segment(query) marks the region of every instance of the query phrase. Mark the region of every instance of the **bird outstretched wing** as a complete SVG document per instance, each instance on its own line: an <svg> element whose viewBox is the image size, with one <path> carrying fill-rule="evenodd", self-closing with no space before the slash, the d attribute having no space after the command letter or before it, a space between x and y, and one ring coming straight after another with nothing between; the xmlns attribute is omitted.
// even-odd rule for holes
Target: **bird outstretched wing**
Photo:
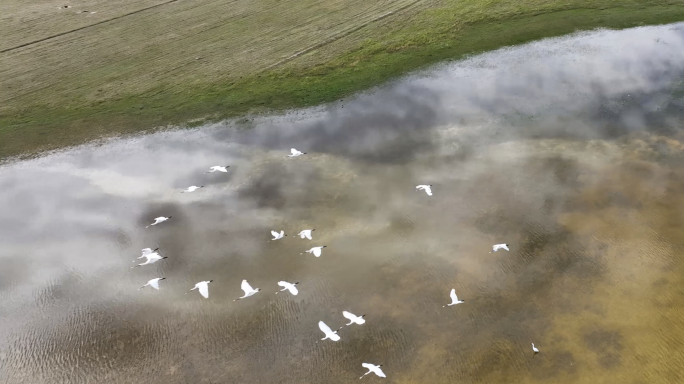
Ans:
<svg viewBox="0 0 684 384"><path fill-rule="evenodd" d="M205 283L200 283L199 287L199 291L200 293L203 297L208 298L209 294L208 287L208 283L204 282Z"/></svg>
<svg viewBox="0 0 684 384"><path fill-rule="evenodd" d="M310 240L312 240L312 236L311 231L305 231L304 233L304 237L305 237Z"/></svg>
<svg viewBox="0 0 684 384"><path fill-rule="evenodd" d="M331 334L333 333L330 327L326 325L323 321L319 321L319 326L320 330L326 334L326 335Z"/></svg>
<svg viewBox="0 0 684 384"><path fill-rule="evenodd" d="M151 286L156 289L159 290L159 283L160 279L158 278L154 279L153 279L148 282L150 285Z"/></svg>
<svg viewBox="0 0 684 384"><path fill-rule="evenodd" d="M145 248L141 250L142 254L142 255L146 255L151 253L154 251L150 248Z"/></svg>
<svg viewBox="0 0 684 384"><path fill-rule="evenodd" d="M296 148L291 148L291 154L292 154L294 155L298 153L298 150L294 149Z"/></svg>
<svg viewBox="0 0 684 384"><path fill-rule="evenodd" d="M312 251L314 255L314 256L319 257L321 256L321 252L322 252L320 247L315 247L317 248L313 248Z"/></svg>
<svg viewBox="0 0 684 384"><path fill-rule="evenodd" d="M452 302L457 302L458 300L458 298L456 294L455 289L452 289L450 293L450 298L454 301Z"/></svg>
<svg viewBox="0 0 684 384"><path fill-rule="evenodd" d="M279 233L275 231L272 230L271 232L272 236L277 237L279 236Z"/></svg>
<svg viewBox="0 0 684 384"><path fill-rule="evenodd" d="M343 313L342 313L344 317L350 320L355 320L356 316L351 313L347 311L343 311Z"/></svg>
<svg viewBox="0 0 684 384"><path fill-rule="evenodd" d="M284 288L288 286L287 285L290 283L283 281L279 281L277 284L280 286Z"/></svg>
<svg viewBox="0 0 684 384"><path fill-rule="evenodd" d="M241 284L241 288L245 293L246 294L252 291L253 291L253 289L249 283L248 284L247 280L243 280Z"/></svg>
<svg viewBox="0 0 684 384"><path fill-rule="evenodd" d="M293 295L297 295L298 294L298 290L297 288L294 284L290 284L287 288L289 292Z"/></svg>

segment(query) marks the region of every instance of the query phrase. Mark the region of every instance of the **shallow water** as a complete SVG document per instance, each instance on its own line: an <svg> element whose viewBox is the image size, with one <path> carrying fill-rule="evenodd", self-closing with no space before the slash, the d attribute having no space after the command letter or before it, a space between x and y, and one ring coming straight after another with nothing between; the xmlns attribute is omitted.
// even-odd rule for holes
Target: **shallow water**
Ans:
<svg viewBox="0 0 684 384"><path fill-rule="evenodd" d="M684 119L684 24L619 31L597 31L490 53L409 77L378 90L322 108L224 123L191 131L173 131L91 145L0 168L0 379L9 383L350 383L365 372L360 363L382 364L389 383L682 383L683 308L684 142L681 135ZM367 324L341 329L341 342L320 341L319 319L336 328L346 323L341 311L366 314ZM168 259L150 266L130 269L143 247L159 248ZM276 294L278 280L299 281L300 295ZM235 303L242 278L263 292ZM213 279L208 300L189 290L197 281ZM164 276L160 291L136 290L151 278ZM443 308L453 287L466 304ZM231 165L229 173L202 174L211 165ZM302 252L314 245L327 245L320 259ZM271 229L284 229L289 237L269 243ZM492 243L508 242L512 251L489 253ZM312 242L293 235L305 228L316 228ZM284 159L291 146L309 153L301 158ZM154 217L171 214L171 221L145 229ZM414 189L423 182L434 186L432 198ZM191 195L178 193L190 184L207 186ZM531 342L541 349L533 358Z"/></svg>

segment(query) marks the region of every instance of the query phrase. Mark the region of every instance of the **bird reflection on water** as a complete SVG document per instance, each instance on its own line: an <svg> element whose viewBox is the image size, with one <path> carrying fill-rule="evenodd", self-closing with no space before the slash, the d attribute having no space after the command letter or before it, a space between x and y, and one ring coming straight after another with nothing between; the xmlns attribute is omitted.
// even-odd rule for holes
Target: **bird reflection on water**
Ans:
<svg viewBox="0 0 684 384"><path fill-rule="evenodd" d="M393 381L443 383L515 383L680 382L682 369L676 347L684 335L679 326L684 295L681 291L684 174L681 101L666 85L683 72L681 33L666 26L637 31L599 32L600 51L588 43L569 43L580 64L568 61L566 73L545 72L528 61L512 76L477 76L478 86L469 85L470 76L489 72L492 58L531 57L552 69L543 53L559 42L478 58L435 83L461 85L442 95L431 79L418 79L411 85L426 88L411 99L400 89L365 109L372 96L363 96L343 114L331 111L315 124L289 117L263 119L252 131L236 132L224 126L159 134L70 151L0 168L0 233L1 249L0 292L3 326L0 330L0 378L11 383L69 383L306 382L343 383L360 376L363 362L382 363ZM276 281L298 281L304 287L297 295L258 295L233 303L243 278L264 289L277 289ZM267 242L270 227L293 233L315 226L316 243L329 245L320 259L301 255L312 243L297 237ZM345 325L344 309L368 315L368 324L340 329L340 342L321 342L317 322L322 319L334 330ZM129 269L130 261L142 247L160 248L169 259L143 268ZM203 279L213 279L210 300L182 294ZM159 275L168 278L162 290L136 290L146 281ZM442 309L451 288L467 299L465 304ZM416 193L415 185L428 180L437 187L432 198ZM519 88L516 80L541 75L540 87ZM281 154L294 144L308 154L292 161ZM231 164L230 171L202 175L211 164ZM610 70L601 54L630 63ZM164 215L173 219L145 231L150 219ZM178 188L205 184L201 193L179 194ZM506 241L511 251L490 253L493 244ZM663 52L653 43L655 35L669 44ZM532 359L531 342L544 350ZM655 78L649 71L656 69L666 74ZM513 67L517 60L500 60Z"/></svg>

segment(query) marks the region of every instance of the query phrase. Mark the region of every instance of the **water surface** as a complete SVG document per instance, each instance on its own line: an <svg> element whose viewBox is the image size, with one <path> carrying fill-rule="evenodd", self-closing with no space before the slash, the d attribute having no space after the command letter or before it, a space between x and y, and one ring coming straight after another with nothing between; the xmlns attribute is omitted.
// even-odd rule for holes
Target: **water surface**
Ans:
<svg viewBox="0 0 684 384"><path fill-rule="evenodd" d="M382 363L388 379L367 376L364 380L403 383L682 383L683 306L684 146L684 24L618 31L597 31L501 50L420 73L351 99L282 116L252 117L193 130L165 132L86 146L0 167L0 379L9 383L349 383L364 373L361 362ZM340 330L341 342L320 341L319 319L334 328L344 325L343 310L366 315L367 324ZM143 268L130 269L141 248L156 247L169 259ZM256 296L236 302L242 278L263 290ZM276 294L278 280L299 281L300 295ZM188 291L197 281L213 279L208 300ZM151 278L164 276L161 291L136 290ZM453 287L466 304L443 308ZM301 252L315 245L327 245L320 259ZM229 173L203 174L212 165L231 165ZM509 243L511 252L489 253L492 243ZM298 239L296 232L315 227L314 241ZM145 229L155 216L173 216L171 221ZM286 230L287 238L269 243L271 230ZM415 190L416 184L433 184L434 197ZM285 159L291 146L307 152L305 157ZM190 184L207 186L191 195L178 192ZM532 341L543 351L533 358Z"/></svg>

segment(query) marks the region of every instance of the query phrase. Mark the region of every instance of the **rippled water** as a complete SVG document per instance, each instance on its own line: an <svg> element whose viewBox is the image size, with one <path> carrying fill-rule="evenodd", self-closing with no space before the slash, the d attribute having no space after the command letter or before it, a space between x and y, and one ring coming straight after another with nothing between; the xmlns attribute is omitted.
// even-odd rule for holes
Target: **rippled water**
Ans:
<svg viewBox="0 0 684 384"><path fill-rule="evenodd" d="M190 131L171 131L87 146L0 168L0 379L9 383L349 383L364 373L361 362L383 364L387 380L370 375L363 380L402 383L681 383L684 301L684 161L681 129L684 125L684 24L619 31L597 31L498 51L416 75L367 94L320 108L278 116L250 118ZM367 324L341 329L341 342L320 341L319 319L336 328L346 323L341 311L366 314ZM168 259L150 266L130 269L143 247L159 248ZM300 295L276 294L278 280L299 281ZM263 292L235 303L242 278ZM197 281L213 279L208 300L188 291ZM160 291L136 289L152 278L164 276ZM443 308L453 287L466 304ZM210 165L231 165L229 173L202 174ZM319 259L302 252L314 245L328 245ZM271 229L284 229L289 237L269 243ZM492 243L508 242L512 251L489 253ZM312 242L293 235L305 228L316 228ZM291 146L309 153L301 158L284 159ZM415 190L415 184L433 184L433 198ZM171 221L145 229L154 217L172 215ZM178 193L190 184L207 186L191 195ZM542 350L533 358L532 341Z"/></svg>

